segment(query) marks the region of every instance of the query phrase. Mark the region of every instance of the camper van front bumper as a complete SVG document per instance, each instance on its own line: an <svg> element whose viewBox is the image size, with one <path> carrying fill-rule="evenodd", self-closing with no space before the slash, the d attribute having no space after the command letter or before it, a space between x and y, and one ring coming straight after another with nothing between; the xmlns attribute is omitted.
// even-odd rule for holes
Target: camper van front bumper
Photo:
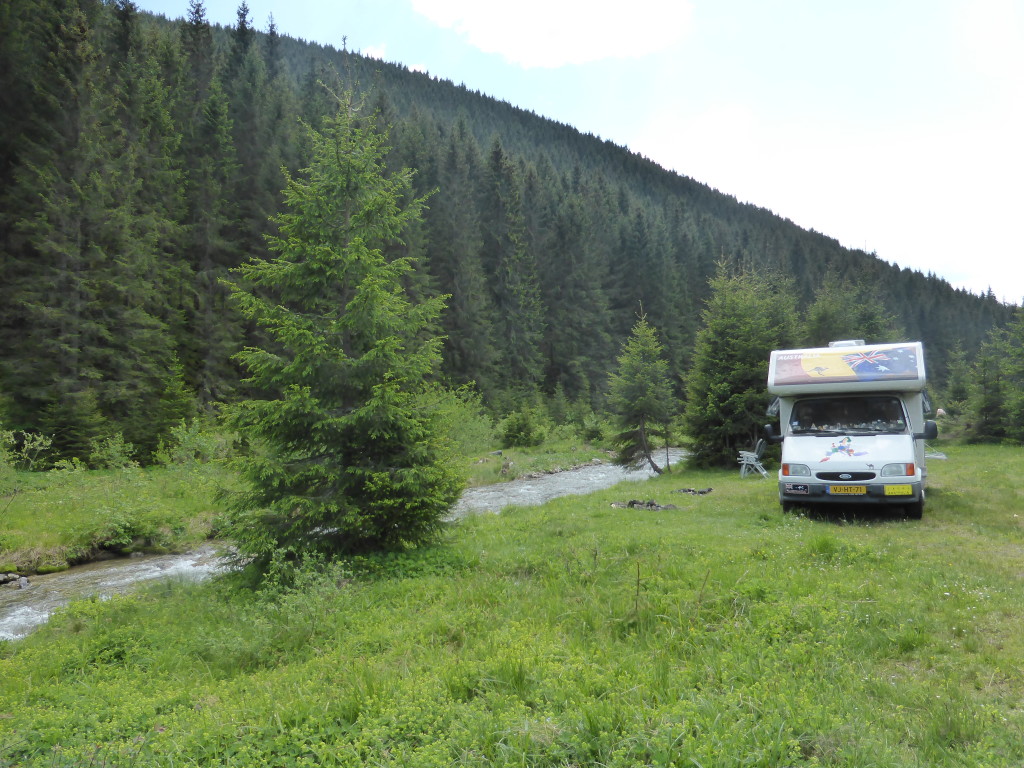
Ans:
<svg viewBox="0 0 1024 768"><path fill-rule="evenodd" d="M914 502L922 499L922 482L877 484L847 483L794 482L786 480L779 483L780 500L784 502L806 503L903 504Z"/></svg>

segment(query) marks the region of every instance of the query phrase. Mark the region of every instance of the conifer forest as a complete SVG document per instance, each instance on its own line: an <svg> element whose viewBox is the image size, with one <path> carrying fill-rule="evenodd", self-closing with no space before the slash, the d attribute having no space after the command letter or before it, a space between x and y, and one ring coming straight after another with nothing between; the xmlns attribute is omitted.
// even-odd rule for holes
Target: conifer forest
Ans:
<svg viewBox="0 0 1024 768"><path fill-rule="evenodd" d="M603 410L616 357L640 316L658 332L678 399L684 399L698 332L716 273L772 275L804 323L813 305L820 320L831 298L859 297L893 319L903 337L925 342L931 378L941 390L1014 321L1019 308L954 288L937 276L895 266L676 173L622 147L448 81L341 49L295 40L269 22L257 28L243 0L234 26L210 25L201 0L183 0L180 20L143 14L131 0L6 0L0 14L0 424L52 436L59 455L76 456L95 438L119 433L145 458L174 424L254 393L237 360L243 348L271 343L229 300L242 264L273 258L268 245L287 179L310 163L309 132L336 111L343 92L387 134L389 173L413 168L411 196L427 198L421 218L387 255L415 265L404 277L408 293L421 302L447 296L432 333L443 337L441 376L449 386L472 385L495 414L507 413L528 399L557 397Z"/></svg>

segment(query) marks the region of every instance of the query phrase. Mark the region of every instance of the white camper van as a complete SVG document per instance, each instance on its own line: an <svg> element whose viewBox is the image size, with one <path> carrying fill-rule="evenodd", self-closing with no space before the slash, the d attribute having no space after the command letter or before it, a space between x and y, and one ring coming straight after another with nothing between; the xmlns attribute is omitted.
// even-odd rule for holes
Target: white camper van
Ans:
<svg viewBox="0 0 1024 768"><path fill-rule="evenodd" d="M925 497L925 441L937 437L936 422L924 420L926 372L921 342L869 345L860 340L833 342L826 348L772 351L768 379L768 391L778 397L779 426L765 425L766 438L783 444L779 477L779 500L785 510L799 504L866 504L902 506L909 517L921 518Z"/></svg>

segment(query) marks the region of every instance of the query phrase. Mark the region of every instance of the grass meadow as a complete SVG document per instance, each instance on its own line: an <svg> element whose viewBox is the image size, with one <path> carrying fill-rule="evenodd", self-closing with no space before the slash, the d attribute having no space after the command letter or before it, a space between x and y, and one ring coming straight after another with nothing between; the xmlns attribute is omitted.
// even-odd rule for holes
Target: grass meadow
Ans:
<svg viewBox="0 0 1024 768"><path fill-rule="evenodd" d="M211 535L217 513L215 491L232 480L221 464L192 464L144 469L136 468L97 471L61 470L34 473L18 471L9 491L0 497L0 571L44 572L64 570L68 565L90 560L104 554L125 554L135 551L154 553L192 549Z"/></svg>
<svg viewBox="0 0 1024 768"><path fill-rule="evenodd" d="M1019 766L1024 764L1024 452L1020 448L943 445L949 460L932 462L929 503L922 521L870 514L841 516L782 514L773 481L725 472L676 472L645 482L460 521L437 546L391 556L356 559L303 572L292 586L251 591L225 578L199 586L168 582L129 597L75 603L21 642L0 643L0 766L766 766ZM638 495L675 508L652 511L611 507ZM703 497L674 491L711 487Z"/></svg>

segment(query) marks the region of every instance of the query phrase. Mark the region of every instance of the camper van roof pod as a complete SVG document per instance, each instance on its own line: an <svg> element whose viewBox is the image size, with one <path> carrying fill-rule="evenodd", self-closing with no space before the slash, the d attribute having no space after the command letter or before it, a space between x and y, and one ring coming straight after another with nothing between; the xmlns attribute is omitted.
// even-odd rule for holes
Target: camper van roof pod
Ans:
<svg viewBox="0 0 1024 768"><path fill-rule="evenodd" d="M864 340L838 340L836 341L831 341L828 345L830 348L835 347L839 347L862 346L865 344Z"/></svg>
<svg viewBox="0 0 1024 768"><path fill-rule="evenodd" d="M767 388L771 394L780 396L833 392L922 391L926 383L923 349L921 342L868 345L852 341L836 342L825 348L786 350L776 350L771 353Z"/></svg>

